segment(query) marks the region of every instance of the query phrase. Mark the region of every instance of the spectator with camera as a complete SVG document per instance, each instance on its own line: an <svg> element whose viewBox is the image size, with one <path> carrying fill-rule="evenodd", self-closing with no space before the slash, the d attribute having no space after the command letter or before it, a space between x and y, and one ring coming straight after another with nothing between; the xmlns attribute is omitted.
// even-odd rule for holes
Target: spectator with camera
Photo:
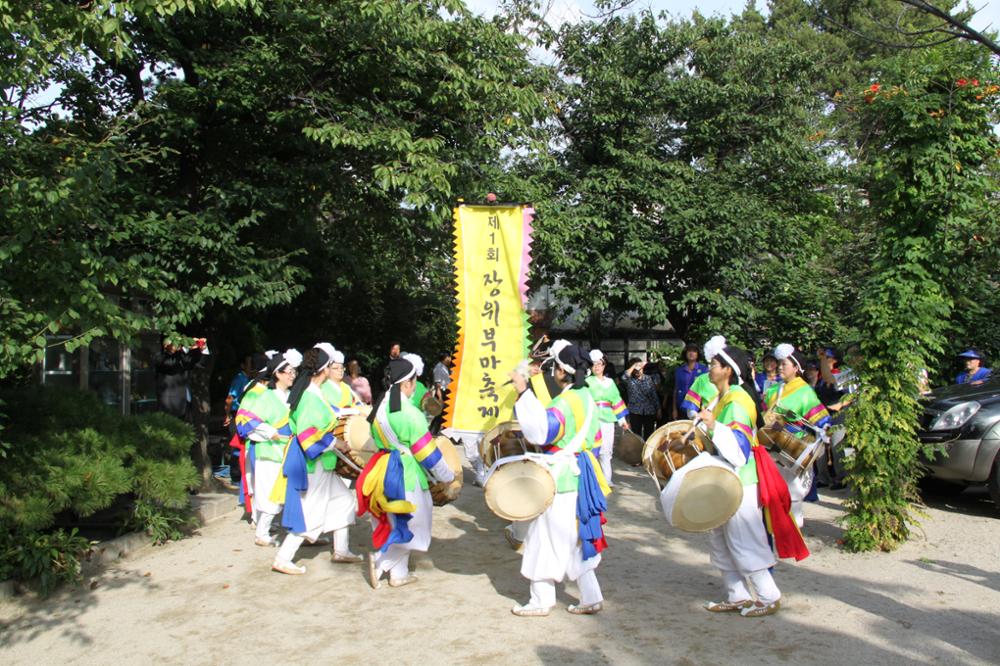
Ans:
<svg viewBox="0 0 1000 666"><path fill-rule="evenodd" d="M190 407L192 398L190 388L190 371L204 367L209 352L206 338L196 338L184 345L179 345L176 340L164 339L162 351L156 354L153 360L156 375L157 397L160 410L183 420L191 421Z"/></svg>

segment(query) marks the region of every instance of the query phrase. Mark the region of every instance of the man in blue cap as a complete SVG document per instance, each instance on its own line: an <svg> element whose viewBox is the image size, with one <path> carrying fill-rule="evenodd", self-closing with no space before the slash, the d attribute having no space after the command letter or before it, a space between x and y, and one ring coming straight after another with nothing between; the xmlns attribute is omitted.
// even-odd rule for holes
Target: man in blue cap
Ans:
<svg viewBox="0 0 1000 666"><path fill-rule="evenodd" d="M991 370L982 366L984 362L984 357L979 351L974 348L970 348L958 354L958 358L964 359L966 370L958 375L956 379L956 384L965 384L978 385L982 383L991 376Z"/></svg>

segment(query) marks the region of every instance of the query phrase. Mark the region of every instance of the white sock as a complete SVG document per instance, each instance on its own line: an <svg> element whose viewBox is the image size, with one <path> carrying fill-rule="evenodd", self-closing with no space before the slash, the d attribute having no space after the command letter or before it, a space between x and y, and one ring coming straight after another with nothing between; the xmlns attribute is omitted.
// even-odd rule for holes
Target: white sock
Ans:
<svg viewBox="0 0 1000 666"><path fill-rule="evenodd" d="M282 562L291 562L298 549L304 541L305 537L289 533L285 538L279 549L275 559Z"/></svg>
<svg viewBox="0 0 1000 666"><path fill-rule="evenodd" d="M746 585L745 577L736 571L726 570L721 572L727 592L727 601L731 603L746 601L751 599L751 595Z"/></svg>
<svg viewBox="0 0 1000 666"><path fill-rule="evenodd" d="M259 539L266 540L270 540L270 528L275 517L275 514L260 512L257 519L256 524L255 536Z"/></svg>
<svg viewBox="0 0 1000 666"><path fill-rule="evenodd" d="M409 575L408 564L410 550L406 549L394 544L384 551L379 551L376 555L376 563L377 571L380 575L385 572L389 572L391 579L402 579Z"/></svg>
<svg viewBox="0 0 1000 666"><path fill-rule="evenodd" d="M530 582L530 598L527 607L531 608L548 609L555 605L556 601L555 590L555 582L551 579L537 580Z"/></svg>
<svg viewBox="0 0 1000 666"><path fill-rule="evenodd" d="M587 606L603 601L603 598L600 586L596 576L596 571L591 569L580 576L576 581L580 591L580 605Z"/></svg>
<svg viewBox="0 0 1000 666"><path fill-rule="evenodd" d="M350 554L349 541L349 528L345 527L337 529L333 533L333 548L335 553L345 555Z"/></svg>
<svg viewBox="0 0 1000 666"><path fill-rule="evenodd" d="M780 599L781 595L780 591L775 583L771 572L767 569L763 569L749 574L750 581L753 586L759 601L765 604L770 604Z"/></svg>

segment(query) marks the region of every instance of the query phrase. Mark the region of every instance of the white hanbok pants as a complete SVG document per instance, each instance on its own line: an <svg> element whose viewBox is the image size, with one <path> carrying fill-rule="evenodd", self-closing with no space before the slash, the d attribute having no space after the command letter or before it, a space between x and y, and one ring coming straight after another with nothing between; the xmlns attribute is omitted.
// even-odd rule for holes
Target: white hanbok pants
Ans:
<svg viewBox="0 0 1000 666"><path fill-rule="evenodd" d="M766 604L772 603L780 598L780 593L769 570L776 562L767 535L758 501L757 484L743 486L743 499L736 513L721 527L711 530L710 535L711 562L721 572L727 591L727 601L736 602L750 600L752 596L746 585L746 579L750 580L758 600Z"/></svg>
<svg viewBox="0 0 1000 666"><path fill-rule="evenodd" d="M581 594L580 603L585 606L604 600L596 575L596 569L602 559L600 553L587 560L583 560L583 550L579 538L576 515L577 492L556 493L551 505L544 513L528 523L524 538L521 574L531 581L530 589L531 595L528 608L549 608L555 604L555 584L566 578L578 582Z"/></svg>
<svg viewBox="0 0 1000 666"><path fill-rule="evenodd" d="M412 551L424 552L430 547L433 511L433 502L429 491L421 489L418 484L414 491L406 490L406 500L415 505L416 509L407 525L414 536L408 543L390 545L386 550L377 552L375 558L376 569L378 576L388 571L391 579L400 580L409 576L409 558ZM389 522L395 528L395 516L389 514ZM377 525L377 521L372 517L373 530Z"/></svg>
<svg viewBox="0 0 1000 666"><path fill-rule="evenodd" d="M615 423L609 423L601 422L600 426L602 437L599 460L605 479L610 484L612 480L612 457L613 451L615 430L614 429Z"/></svg>

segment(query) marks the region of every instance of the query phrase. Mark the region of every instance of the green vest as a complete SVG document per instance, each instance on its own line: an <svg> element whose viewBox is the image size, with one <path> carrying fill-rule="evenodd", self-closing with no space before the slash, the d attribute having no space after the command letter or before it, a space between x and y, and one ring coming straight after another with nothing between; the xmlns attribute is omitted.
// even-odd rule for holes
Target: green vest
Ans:
<svg viewBox="0 0 1000 666"><path fill-rule="evenodd" d="M547 408L548 412L558 412L554 415L563 424L560 435L550 446L561 449L569 445L586 419L588 413L592 414L588 429L584 436L584 441L580 451L588 451L594 448L596 435L600 428L596 405L589 389L585 387L578 389L568 389L554 398ZM573 492L578 489L578 477L573 474L569 466L560 466L556 471L556 484L558 493Z"/></svg>
<svg viewBox="0 0 1000 666"><path fill-rule="evenodd" d="M388 422L399 442L409 448L428 434L428 424L425 414L402 396L400 411L388 413ZM413 455L405 453L401 454L406 491L414 491L418 486L425 491L429 486L426 471ZM389 451L396 449L382 429L376 417L371 424L372 436L378 448ZM420 450L423 458L435 449L423 450L427 447L436 447L430 441ZM385 401L390 400L387 394Z"/></svg>
<svg viewBox="0 0 1000 666"><path fill-rule="evenodd" d="M275 389L268 389L256 395L250 406L245 408L253 411L260 419L277 429L291 433L289 419L289 408L283 397ZM255 443L255 459L280 463L283 461L284 450L288 440L287 436L281 439ZM248 393L245 399L252 396Z"/></svg>
<svg viewBox="0 0 1000 666"><path fill-rule="evenodd" d="M598 415L600 423L614 423L618 420L614 411L614 406L622 402L622 399L616 383L611 379L606 377L603 381L592 375L587 377L586 382L595 403L605 403L603 404L598 404Z"/></svg>
<svg viewBox="0 0 1000 666"><path fill-rule="evenodd" d="M317 395L313 390L307 388L302 397L292 417L295 433L304 452L333 430L337 422L337 416L332 408L321 395ZM324 469L332 470L336 467L337 457L333 450L322 453L317 459L306 456L307 469L310 474L315 471L317 461L321 462Z"/></svg>
<svg viewBox="0 0 1000 666"><path fill-rule="evenodd" d="M752 447L757 446L755 433L756 427L757 410L752 399L742 386L730 386L728 391L721 398L713 411L717 422L739 431L746 435ZM745 464L735 470L744 485L756 484L758 480L755 459L751 451Z"/></svg>

